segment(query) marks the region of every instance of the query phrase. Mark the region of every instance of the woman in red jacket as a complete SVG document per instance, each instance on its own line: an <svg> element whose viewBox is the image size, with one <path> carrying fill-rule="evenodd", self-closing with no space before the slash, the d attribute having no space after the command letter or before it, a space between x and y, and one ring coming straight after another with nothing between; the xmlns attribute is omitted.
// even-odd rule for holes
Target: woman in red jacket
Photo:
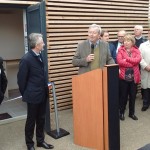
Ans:
<svg viewBox="0 0 150 150"><path fill-rule="evenodd" d="M140 77L139 64L141 60L141 55L139 50L135 45L135 40L133 36L129 34L126 34L124 38L124 45L121 46L118 51L117 58L117 62L119 66L119 79L120 77L119 83L120 89L119 87L120 93L120 97L119 95L120 103L120 120L125 120L124 114L127 102L128 97L130 94L129 103L129 117L133 119L134 120L138 120L138 118L134 115L135 111L135 103L136 95L137 85L140 81Z"/></svg>

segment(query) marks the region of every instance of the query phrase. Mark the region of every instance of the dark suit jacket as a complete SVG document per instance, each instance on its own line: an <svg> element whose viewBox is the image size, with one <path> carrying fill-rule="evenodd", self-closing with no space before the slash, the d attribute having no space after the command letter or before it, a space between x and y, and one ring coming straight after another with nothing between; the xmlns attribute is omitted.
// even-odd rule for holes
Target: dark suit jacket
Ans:
<svg viewBox="0 0 150 150"><path fill-rule="evenodd" d="M47 82L45 78L44 66L43 64L38 58L35 53L31 50L29 52L24 55L20 62L19 67L19 71L17 75L19 89L23 98L23 101L27 101L26 102L35 104L40 103L45 100L46 100L47 96L48 89Z"/></svg>
<svg viewBox="0 0 150 150"><path fill-rule="evenodd" d="M116 49L114 45L110 42L109 43L109 47L111 55L115 62L116 64Z"/></svg>
<svg viewBox="0 0 150 150"><path fill-rule="evenodd" d="M140 39L136 39L135 37L135 45L139 48L141 44L142 43L147 41L147 40L143 35Z"/></svg>
<svg viewBox="0 0 150 150"><path fill-rule="evenodd" d="M90 71L90 66L89 64L91 63L86 62L86 57L91 53L91 49L90 44L88 40L85 40L78 44L78 46L75 54L72 61L73 65L79 67L79 74L80 74ZM110 64L114 64L114 61L112 57L111 56L108 43L104 42L100 40L99 42L100 56L100 68L103 68L105 65Z"/></svg>
<svg viewBox="0 0 150 150"><path fill-rule="evenodd" d="M114 46L115 49L117 49L118 45L118 40L111 42Z"/></svg>
<svg viewBox="0 0 150 150"><path fill-rule="evenodd" d="M116 53L118 45L118 40L116 41L110 42L112 43L114 47L111 52L111 54L116 63L117 63L116 60Z"/></svg>

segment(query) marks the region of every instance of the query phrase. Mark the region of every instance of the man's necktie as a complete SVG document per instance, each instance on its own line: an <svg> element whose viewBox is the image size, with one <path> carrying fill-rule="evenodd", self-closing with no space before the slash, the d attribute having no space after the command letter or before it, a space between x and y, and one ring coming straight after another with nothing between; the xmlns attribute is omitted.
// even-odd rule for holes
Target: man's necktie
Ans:
<svg viewBox="0 0 150 150"><path fill-rule="evenodd" d="M37 56L38 58L42 63L42 59L40 54Z"/></svg>

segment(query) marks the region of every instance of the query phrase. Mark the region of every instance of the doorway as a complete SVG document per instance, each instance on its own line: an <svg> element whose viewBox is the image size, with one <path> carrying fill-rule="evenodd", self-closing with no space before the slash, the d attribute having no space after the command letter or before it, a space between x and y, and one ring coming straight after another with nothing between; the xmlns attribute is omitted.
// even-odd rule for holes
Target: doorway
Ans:
<svg viewBox="0 0 150 150"><path fill-rule="evenodd" d="M10 121L16 119L26 118L26 103L22 102L22 99L20 93L18 89L17 80L17 75L19 64L19 62L21 58L25 53L26 48L25 45L25 34L24 29L25 27L24 22L26 22L24 15L24 9L14 8L1 8L0 11L0 21L1 19L0 26L0 55L4 60L4 66L6 75L8 80L8 84L4 99L1 105L0 106L0 124L9 120Z"/></svg>
<svg viewBox="0 0 150 150"><path fill-rule="evenodd" d="M4 65L6 73L8 80L8 85L4 100L0 106L0 116L2 113L7 114L8 118L3 120L0 119L0 124L2 124L6 122L9 122L26 118L26 103L22 102L22 99L18 89L17 80L17 75L19 64L19 62L22 56L28 51L28 47L27 36L31 33L35 32L43 34L43 38L45 42L45 45L44 50L42 53L44 60L46 75L45 75L47 82L48 80L48 72L47 51L47 47L46 24L46 17L45 2L43 1L44 2L39 2L29 5L30 4L19 5L11 4L6 7L4 7L8 5L0 5L0 20L1 18L0 27L0 56L3 57L4 61ZM50 130L50 118L49 101L47 101L46 116L46 123L45 127L47 131Z"/></svg>

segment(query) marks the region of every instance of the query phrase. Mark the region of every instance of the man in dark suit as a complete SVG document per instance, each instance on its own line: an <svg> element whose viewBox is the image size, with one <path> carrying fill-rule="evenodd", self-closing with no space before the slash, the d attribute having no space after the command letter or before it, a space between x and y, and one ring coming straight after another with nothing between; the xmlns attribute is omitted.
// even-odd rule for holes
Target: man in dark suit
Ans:
<svg viewBox="0 0 150 150"><path fill-rule="evenodd" d="M116 56L118 52L119 47L123 44L124 40L124 37L126 33L125 30L119 30L117 34L117 36L118 40L112 42L112 43L114 46L114 48L111 52L111 54L116 63L117 63L116 60Z"/></svg>
<svg viewBox="0 0 150 150"><path fill-rule="evenodd" d="M29 150L35 150L33 138L35 125L36 123L36 135L37 147L42 147L46 149L50 149L54 148L53 145L47 144L44 140L44 130L45 120L46 106L46 102L48 94L48 89L47 82L45 77L44 64L41 57L41 51L42 51L45 44L44 44L42 35L38 33L33 33L29 35L29 41L30 49L22 58L19 65L19 71L17 76L18 80L19 89L22 96L23 101L27 102L27 118L25 128L25 137L27 148Z"/></svg>
<svg viewBox="0 0 150 150"><path fill-rule="evenodd" d="M102 30L101 33L101 40L109 43L109 47L110 51L112 57L114 58L115 56L114 51L115 53L115 48L113 44L110 42L109 41L109 32L106 30ZM115 58L114 61L116 61Z"/></svg>
<svg viewBox="0 0 150 150"><path fill-rule="evenodd" d="M147 39L142 35L143 31L143 26L141 25L135 25L134 28L134 33L135 41L135 45L139 48L141 44L147 41ZM142 98L143 100L143 88L141 88L141 92ZM146 109L146 107L142 107L141 111L145 111ZM140 65L139 64L139 69L141 69Z"/></svg>
<svg viewBox="0 0 150 150"><path fill-rule="evenodd" d="M111 56L109 48L109 44L108 43L98 39L100 39L100 37L101 29L99 25L95 24L91 24L88 31L88 39L83 41L80 43L79 43L75 54L72 61L73 65L79 67L79 72L77 73L81 74L89 71L92 70L99 68L103 68L105 65L109 64L113 64L115 63L112 57Z"/></svg>
<svg viewBox="0 0 150 150"><path fill-rule="evenodd" d="M134 30L135 42L136 40L135 45L139 48L141 44L142 43L147 41L147 40L142 34L143 30L143 26L141 25L135 25Z"/></svg>

